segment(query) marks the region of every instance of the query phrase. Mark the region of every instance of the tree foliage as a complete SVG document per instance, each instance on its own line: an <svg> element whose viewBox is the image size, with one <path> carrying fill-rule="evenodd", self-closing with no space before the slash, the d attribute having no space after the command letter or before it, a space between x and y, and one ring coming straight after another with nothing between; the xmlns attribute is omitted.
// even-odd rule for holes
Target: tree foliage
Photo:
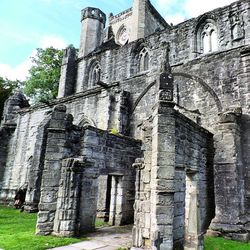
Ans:
<svg viewBox="0 0 250 250"><path fill-rule="evenodd" d="M60 71L63 55L63 50L56 49L52 47L44 49L38 47L36 56L32 58L33 65L29 71L29 76L27 79L26 84L24 88L24 93L35 101L47 101L56 98L58 89L60 75Z"/></svg>
<svg viewBox="0 0 250 250"><path fill-rule="evenodd" d="M20 88L23 84L20 80L12 81L6 78L4 80L4 78L0 76L0 121L1 119L4 107L4 103L13 92L15 90L18 88Z"/></svg>

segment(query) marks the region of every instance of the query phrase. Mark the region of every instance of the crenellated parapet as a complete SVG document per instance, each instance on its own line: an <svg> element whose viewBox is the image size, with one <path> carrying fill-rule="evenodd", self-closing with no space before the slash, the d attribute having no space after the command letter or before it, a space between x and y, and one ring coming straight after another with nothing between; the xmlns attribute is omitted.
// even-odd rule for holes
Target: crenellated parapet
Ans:
<svg viewBox="0 0 250 250"><path fill-rule="evenodd" d="M104 24L106 23L106 16L100 9L91 7L88 7L84 9L81 12L81 21L82 21L87 18L97 19L99 21Z"/></svg>
<svg viewBox="0 0 250 250"><path fill-rule="evenodd" d="M81 38L80 44L79 57L83 57L94 51L96 49L102 44L103 40L104 31L106 20L106 16L100 9L91 7L87 7L81 11L81 21L82 25Z"/></svg>

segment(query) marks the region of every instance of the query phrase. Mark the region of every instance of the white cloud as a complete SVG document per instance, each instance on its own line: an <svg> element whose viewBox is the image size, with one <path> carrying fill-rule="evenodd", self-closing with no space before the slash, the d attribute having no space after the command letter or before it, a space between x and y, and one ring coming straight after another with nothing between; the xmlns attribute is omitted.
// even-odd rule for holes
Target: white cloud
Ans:
<svg viewBox="0 0 250 250"><path fill-rule="evenodd" d="M167 18L165 18L167 22L167 23L171 24L171 23L175 25L184 21L185 19L185 17L184 16L180 14L178 14L174 15L170 16L172 15L168 16L165 17Z"/></svg>
<svg viewBox="0 0 250 250"><path fill-rule="evenodd" d="M2 78L7 78L11 80L15 80L18 79L23 81L24 79L25 81L27 74L28 76L28 71L32 65L30 58L27 58L25 61L15 67L12 67L6 64L0 64L0 76L4 77Z"/></svg>
<svg viewBox="0 0 250 250"><path fill-rule="evenodd" d="M211 0L207 1L195 0L153 0L151 1L155 4L154 5L160 12L163 16L166 16L165 20L169 23L177 24L189 18L195 17L204 13L223 6L231 4L231 3L237 1L235 0Z"/></svg>
<svg viewBox="0 0 250 250"><path fill-rule="evenodd" d="M59 37L53 36L45 36L41 39L39 47L43 48L47 48L53 46L54 48L61 49L65 48L67 45L63 39Z"/></svg>
<svg viewBox="0 0 250 250"><path fill-rule="evenodd" d="M24 81L28 75L28 72L32 65L31 57L34 57L36 53L36 50L33 50L31 54L21 63L15 67L11 67L10 65L6 64L0 64L0 76L5 77L11 80L16 80L16 79ZM62 38L53 36L45 36L40 39L38 46L44 49L53 46L54 48L61 49L65 48L67 46L65 42Z"/></svg>
<svg viewBox="0 0 250 250"><path fill-rule="evenodd" d="M204 13L212 10L219 7L224 7L222 6L228 5L233 2L235 2L235 0L211 0L207 1L195 0L187 0L183 8L190 17L195 17Z"/></svg>

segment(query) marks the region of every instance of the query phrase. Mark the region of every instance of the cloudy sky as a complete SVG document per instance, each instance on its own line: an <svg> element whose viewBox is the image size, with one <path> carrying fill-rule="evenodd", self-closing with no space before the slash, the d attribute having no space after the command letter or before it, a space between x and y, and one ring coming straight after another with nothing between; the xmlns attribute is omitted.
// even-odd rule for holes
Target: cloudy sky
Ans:
<svg viewBox="0 0 250 250"><path fill-rule="evenodd" d="M75 47L79 47L80 28L80 10L88 6L97 7L104 11L108 15L111 11L115 14L132 6L133 0L0 0L0 76L12 79L17 79L24 80L31 65L30 58L35 53L35 49L40 47L45 48L51 46L58 48L63 48L72 43ZM189 18L197 16L205 12L234 2L236 0L212 0L208 1L202 0L151 0L151 2L165 19L170 23L176 24Z"/></svg>

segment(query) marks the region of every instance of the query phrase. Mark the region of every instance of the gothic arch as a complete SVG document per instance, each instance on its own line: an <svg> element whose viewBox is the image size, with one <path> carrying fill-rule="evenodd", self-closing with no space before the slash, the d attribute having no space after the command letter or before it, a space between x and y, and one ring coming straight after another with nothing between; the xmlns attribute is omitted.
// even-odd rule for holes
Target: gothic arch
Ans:
<svg viewBox="0 0 250 250"><path fill-rule="evenodd" d="M119 29L116 35L116 42L120 45L122 46L128 43L129 39L129 32L127 27L123 24L122 24Z"/></svg>
<svg viewBox="0 0 250 250"><path fill-rule="evenodd" d="M80 127L84 127L89 126L96 127L96 126L95 122L91 119L84 115L83 115L81 119L80 120L77 125Z"/></svg>
<svg viewBox="0 0 250 250"><path fill-rule="evenodd" d="M132 61L131 68L132 66L131 72L137 74L135 73L143 72L148 70L150 65L150 50L148 45L146 44L144 39L139 39L132 50L131 49Z"/></svg>
<svg viewBox="0 0 250 250"><path fill-rule="evenodd" d="M213 89L201 78L197 76L182 72L174 72L176 73L172 73L174 77L179 76L194 80L195 81L197 82L211 95L215 102L217 109L219 113L222 112L223 108L221 102L219 98ZM131 110L131 112L130 116L132 116L136 108L141 100L147 93L156 83L156 81L155 81L151 83L143 90L143 91L136 100Z"/></svg>
<svg viewBox="0 0 250 250"><path fill-rule="evenodd" d="M195 28L194 47L194 51L198 54L204 54L213 52L218 50L219 44L218 38L219 36L218 31L217 24L213 16L204 15L198 20Z"/></svg>
<svg viewBox="0 0 250 250"><path fill-rule="evenodd" d="M135 45L133 49L131 50L131 54L137 54L137 56L144 47L148 48L148 43L147 45L144 38L139 39L137 40Z"/></svg>
<svg viewBox="0 0 250 250"><path fill-rule="evenodd" d="M139 72L147 71L149 68L149 52L147 48L145 47L140 51L139 56Z"/></svg>
<svg viewBox="0 0 250 250"><path fill-rule="evenodd" d="M88 87L91 88L95 86L96 82L98 82L100 80L101 72L101 68L99 62L97 60L93 60L90 64L88 68Z"/></svg>
<svg viewBox="0 0 250 250"><path fill-rule="evenodd" d="M217 107L218 112L222 112L223 109L222 104L219 98L213 89L201 78L195 75L188 74L188 73L181 72L177 72L172 74L174 75L172 76L179 76L187 78L193 80L197 82L211 95L215 102Z"/></svg>

